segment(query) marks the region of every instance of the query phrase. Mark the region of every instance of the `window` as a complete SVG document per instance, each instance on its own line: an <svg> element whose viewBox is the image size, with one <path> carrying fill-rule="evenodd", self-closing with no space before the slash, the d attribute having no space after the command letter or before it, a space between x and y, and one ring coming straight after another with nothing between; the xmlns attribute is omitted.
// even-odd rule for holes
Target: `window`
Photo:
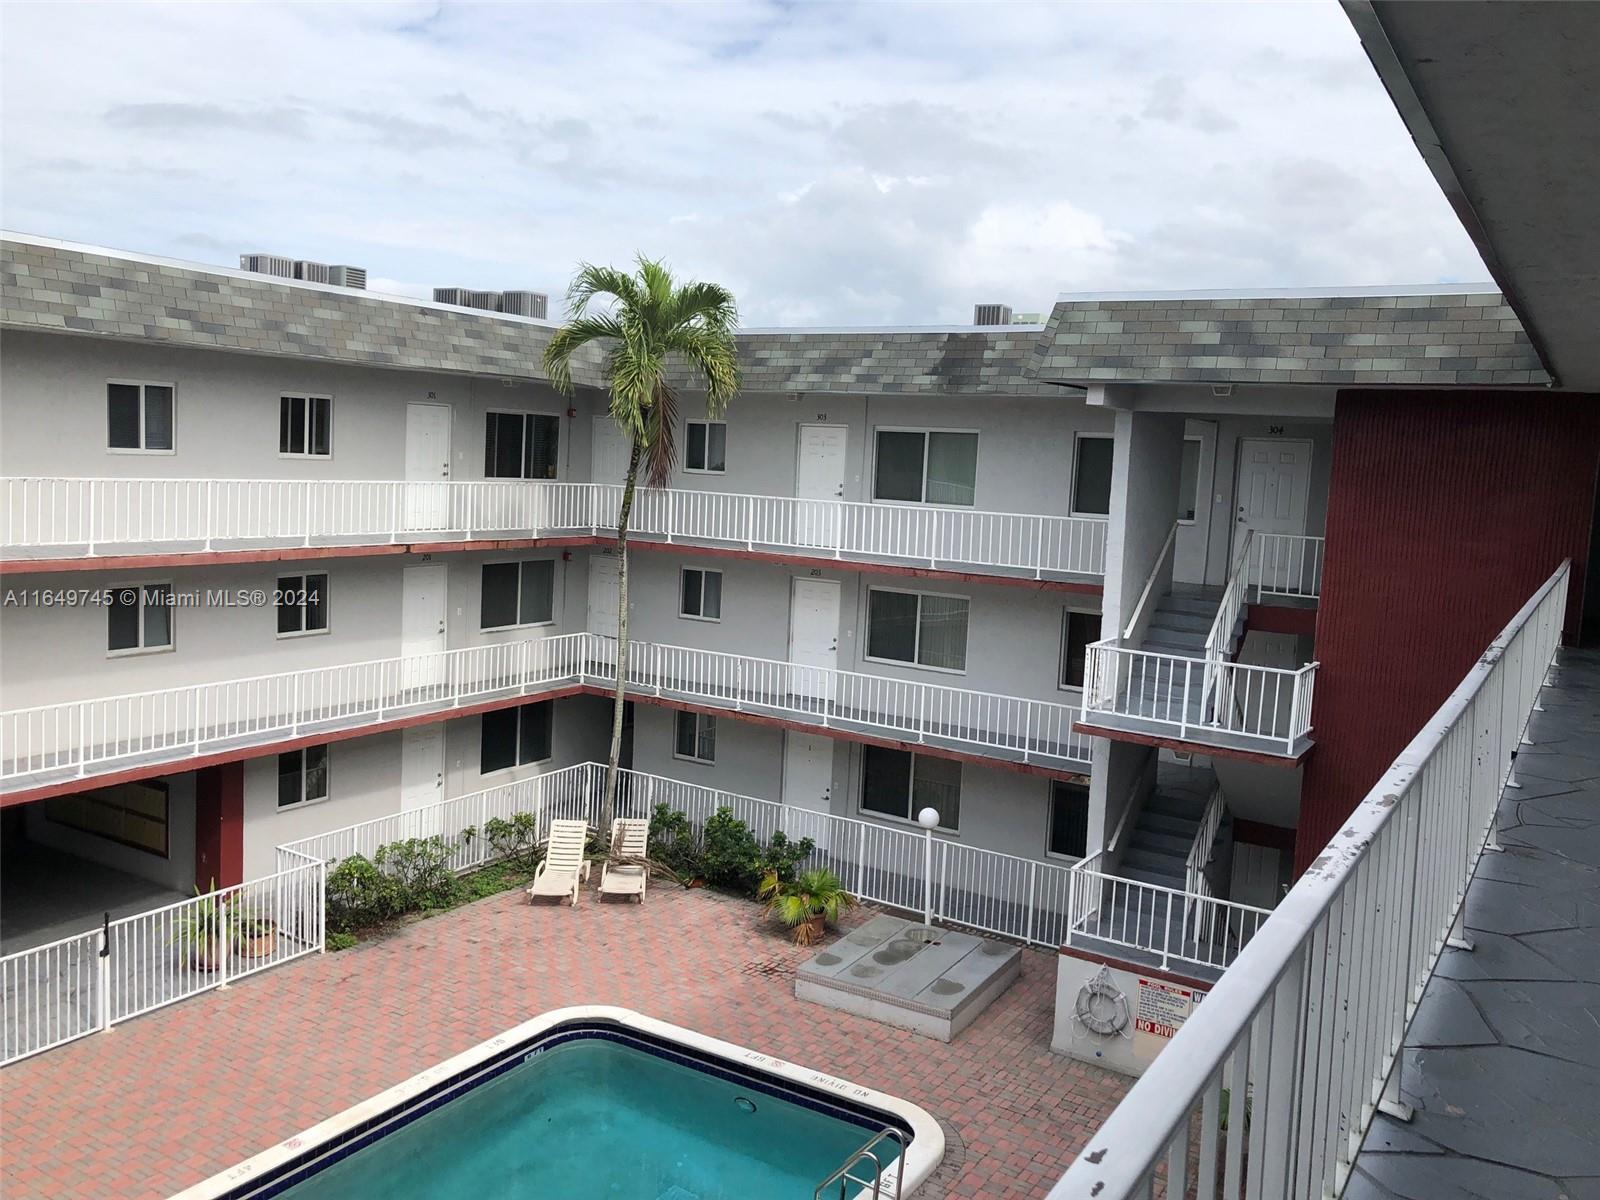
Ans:
<svg viewBox="0 0 1600 1200"><path fill-rule="evenodd" d="M543 701L484 713L481 720L480 774L486 774L515 766L546 762L552 757L552 727L553 701Z"/></svg>
<svg viewBox="0 0 1600 1200"><path fill-rule="evenodd" d="M876 467L874 477L874 499L919 503L971 506L975 503L975 486L978 437L977 433L881 430L876 433Z"/></svg>
<svg viewBox="0 0 1600 1200"><path fill-rule="evenodd" d="M559 417L546 415L500 412L489 412L486 421L486 446L485 477L492 478L552 479L557 477L557 455L559 439Z"/></svg>
<svg viewBox="0 0 1600 1200"><path fill-rule="evenodd" d="M686 442L685 469L692 472L721 473L725 471L726 423L718 421L688 421L686 428Z"/></svg>
<svg viewBox="0 0 1600 1200"><path fill-rule="evenodd" d="M716 719L708 715L684 711L676 712L674 757L705 763L715 763L716 729Z"/></svg>
<svg viewBox="0 0 1600 1200"><path fill-rule="evenodd" d="M278 805L280 809L326 799L328 795L328 747L324 744L286 752L278 755Z"/></svg>
<svg viewBox="0 0 1600 1200"><path fill-rule="evenodd" d="M108 650L112 653L136 653L171 648L173 644L172 585L163 583L111 587L108 609Z"/></svg>
<svg viewBox="0 0 1600 1200"><path fill-rule="evenodd" d="M1060 688L1079 688L1083 686L1088 645L1101 638L1102 616L1098 613L1067 609L1064 614L1059 682Z"/></svg>
<svg viewBox="0 0 1600 1200"><path fill-rule="evenodd" d="M545 559L519 562L483 564L481 573L480 628L485 630L553 623L554 560Z"/></svg>
<svg viewBox="0 0 1600 1200"><path fill-rule="evenodd" d="M1047 852L1051 855L1080 859L1086 857L1089 801L1089 790L1086 786L1060 781L1052 781L1050 795L1050 807Z"/></svg>
<svg viewBox="0 0 1600 1200"><path fill-rule="evenodd" d="M961 764L955 761L870 745L864 747L861 810L913 822L924 807L932 807L940 814L939 827L953 831L959 828Z"/></svg>
<svg viewBox="0 0 1600 1200"><path fill-rule="evenodd" d="M277 578L277 632L279 637L326 632L328 628L328 575L323 573L281 577Z"/></svg>
<svg viewBox="0 0 1600 1200"><path fill-rule="evenodd" d="M686 568L681 571L680 616L709 621L719 621L721 617L722 571Z"/></svg>
<svg viewBox="0 0 1600 1200"><path fill-rule="evenodd" d="M1179 486L1179 520L1185 523L1194 523L1200 502L1199 493L1199 465L1202 442L1197 438L1186 438L1183 444Z"/></svg>
<svg viewBox="0 0 1600 1200"><path fill-rule="evenodd" d="M1109 515L1114 442L1112 437L1081 435L1076 440L1072 511L1077 515Z"/></svg>
<svg viewBox="0 0 1600 1200"><path fill-rule="evenodd" d="M107 386L108 446L112 450L155 452L169 452L173 451L174 387L170 384L127 382L109 382Z"/></svg>
<svg viewBox="0 0 1600 1200"><path fill-rule="evenodd" d="M868 600L867 658L884 661L901 662L950 671L965 671L969 600L962 597L876 589L869 589Z"/></svg>
<svg viewBox="0 0 1600 1200"><path fill-rule="evenodd" d="M280 454L296 456L329 456L331 452L331 398L324 396L299 396L285 395L280 397Z"/></svg>

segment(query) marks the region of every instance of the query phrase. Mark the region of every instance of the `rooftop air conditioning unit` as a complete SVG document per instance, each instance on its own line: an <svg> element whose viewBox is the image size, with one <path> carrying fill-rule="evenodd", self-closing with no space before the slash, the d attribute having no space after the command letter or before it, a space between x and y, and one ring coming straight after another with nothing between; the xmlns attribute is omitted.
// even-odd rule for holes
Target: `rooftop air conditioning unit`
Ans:
<svg viewBox="0 0 1600 1200"><path fill-rule="evenodd" d="M433 288L433 300L437 303L465 306L469 305L469 298L470 293L466 288L451 287Z"/></svg>
<svg viewBox="0 0 1600 1200"><path fill-rule="evenodd" d="M471 307L493 311L498 311L501 293L491 291L471 290L466 293L467 298L465 303Z"/></svg>
<svg viewBox="0 0 1600 1200"><path fill-rule="evenodd" d="M245 271L286 278L295 278L294 261L286 257L259 253L240 255L240 268Z"/></svg>
<svg viewBox="0 0 1600 1200"><path fill-rule="evenodd" d="M294 263L294 278L307 282L326 284L329 280L329 268L327 264L297 259Z"/></svg>
<svg viewBox="0 0 1600 1200"><path fill-rule="evenodd" d="M529 291L516 290L504 292L501 297L500 311L509 314L542 319L547 316L548 299L546 294Z"/></svg>
<svg viewBox="0 0 1600 1200"><path fill-rule="evenodd" d="M346 265L333 265L328 267L328 283L337 286L365 291L367 284L367 272L365 268Z"/></svg>
<svg viewBox="0 0 1600 1200"><path fill-rule="evenodd" d="M1009 325L1012 320L1012 308L1007 305L994 303L974 305L974 325L981 326L990 326Z"/></svg>

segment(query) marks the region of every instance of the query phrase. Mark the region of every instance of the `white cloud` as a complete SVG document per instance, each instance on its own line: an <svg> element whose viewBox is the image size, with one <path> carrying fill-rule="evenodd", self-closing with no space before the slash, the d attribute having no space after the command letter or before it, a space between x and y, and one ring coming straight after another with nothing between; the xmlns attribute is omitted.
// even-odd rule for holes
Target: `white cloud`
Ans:
<svg viewBox="0 0 1600 1200"><path fill-rule="evenodd" d="M8 227L224 264L239 250L266 250L367 266L374 277L423 295L431 284L543 288L558 296L578 259L625 262L639 249L734 287L750 323L962 320L977 299L1040 309L1060 290L1426 282L1486 274L1419 159L1336 4L790 4L749 1L712 4L8 5L0 60L0 194Z"/></svg>

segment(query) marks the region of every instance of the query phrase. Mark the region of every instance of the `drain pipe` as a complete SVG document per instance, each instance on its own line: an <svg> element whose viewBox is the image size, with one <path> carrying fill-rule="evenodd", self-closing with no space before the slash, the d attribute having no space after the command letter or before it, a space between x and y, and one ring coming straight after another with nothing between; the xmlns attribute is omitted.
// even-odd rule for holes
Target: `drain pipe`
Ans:
<svg viewBox="0 0 1600 1200"><path fill-rule="evenodd" d="M933 840L933 830L939 821L939 813L932 807L925 807L918 812L917 821L923 827L925 836L924 855L924 925L931 927L933 922L933 886L932 882Z"/></svg>

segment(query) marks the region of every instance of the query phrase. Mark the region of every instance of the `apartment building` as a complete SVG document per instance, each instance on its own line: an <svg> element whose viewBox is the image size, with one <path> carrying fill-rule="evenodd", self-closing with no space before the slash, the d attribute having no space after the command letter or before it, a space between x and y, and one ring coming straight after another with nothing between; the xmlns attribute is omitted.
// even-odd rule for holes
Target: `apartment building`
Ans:
<svg viewBox="0 0 1600 1200"><path fill-rule="evenodd" d="M1334 669L1384 598L1367 553L1417 477L1378 451L1434 453L1460 410L1480 414L1470 451L1486 470L1517 437L1580 462L1594 443L1559 436L1566 418L1516 318L1492 288L1062 297L1043 326L748 331L739 338L745 386L724 420L700 420L688 395L673 486L640 495L631 568L632 696L624 763L642 772L897 828L934 806L940 840L1041 864L1085 866L1141 884L1270 909L1357 789L1373 707L1345 699ZM149 882L136 904L265 873L284 842L605 756L617 597L611 534L626 448L607 415L598 361L580 363L575 398L551 390L539 365L552 322L13 235L6 240L1 462L7 603L0 629L6 853L13 863L87 861ZM1558 550L1584 561L1593 474L1588 484L1531 500L1550 514L1512 528L1483 508L1451 518L1528 541L1529 572ZM77 904L24 939L108 906L80 887ZM1417 566L1389 560L1384 584L1408 587ZM1427 406L1392 401L1394 387L1429 386Z"/></svg>

